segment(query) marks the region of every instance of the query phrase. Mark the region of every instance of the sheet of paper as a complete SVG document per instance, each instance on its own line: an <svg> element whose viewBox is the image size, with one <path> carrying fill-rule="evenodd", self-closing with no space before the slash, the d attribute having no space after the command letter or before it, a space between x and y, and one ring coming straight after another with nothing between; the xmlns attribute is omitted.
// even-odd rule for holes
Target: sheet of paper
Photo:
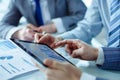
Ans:
<svg viewBox="0 0 120 80"><path fill-rule="evenodd" d="M33 63L32 64L31 57L29 55L16 45L12 42L9 40L0 40L0 78L1 80L12 79L23 75L27 73L33 72L38 70L38 67L37 69Z"/></svg>

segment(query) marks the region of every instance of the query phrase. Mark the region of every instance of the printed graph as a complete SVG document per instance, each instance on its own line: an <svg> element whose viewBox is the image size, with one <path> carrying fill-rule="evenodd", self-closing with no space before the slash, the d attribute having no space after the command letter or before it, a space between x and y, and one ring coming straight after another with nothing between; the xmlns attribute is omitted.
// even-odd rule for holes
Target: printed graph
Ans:
<svg viewBox="0 0 120 80"><path fill-rule="evenodd" d="M24 58L18 58L19 59L19 60L16 60L17 59L17 58L15 59L13 59L16 57L10 56L0 56L0 60L1 64L0 65L0 69L4 70L2 71L8 74L14 74L18 72L21 72L25 70L30 67L31 67L31 68L35 66L30 62ZM13 61L15 61L15 60L18 61L17 62L17 63Z"/></svg>
<svg viewBox="0 0 120 80"><path fill-rule="evenodd" d="M34 71L38 70L31 61L31 58L28 56L24 54L27 54L16 45L10 41L8 40L1 40L0 43L0 79L3 80L3 79L6 80L10 79L12 80L12 78L19 77L19 75L20 75Z"/></svg>
<svg viewBox="0 0 120 80"><path fill-rule="evenodd" d="M2 41L4 42L0 42L0 52L3 52L11 50L17 48L14 44L11 43L13 42L7 41Z"/></svg>

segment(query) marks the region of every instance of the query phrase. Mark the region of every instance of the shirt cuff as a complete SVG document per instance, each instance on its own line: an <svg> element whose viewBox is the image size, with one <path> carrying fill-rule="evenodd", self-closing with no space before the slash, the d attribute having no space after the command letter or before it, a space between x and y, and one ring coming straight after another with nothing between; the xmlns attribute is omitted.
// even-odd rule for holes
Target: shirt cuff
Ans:
<svg viewBox="0 0 120 80"><path fill-rule="evenodd" d="M82 73L80 80L96 80L96 77L86 73Z"/></svg>
<svg viewBox="0 0 120 80"><path fill-rule="evenodd" d="M52 21L55 25L57 29L58 34L59 33L62 33L66 31L66 29L65 29L61 18L55 18L57 19L53 19Z"/></svg>
<svg viewBox="0 0 120 80"><path fill-rule="evenodd" d="M15 32L23 28L23 26L18 26L20 27L15 27L9 30L6 36L6 39L10 39Z"/></svg>
<svg viewBox="0 0 120 80"><path fill-rule="evenodd" d="M104 54L103 49L99 47L98 50L99 50L98 57L96 61L96 64L102 65L104 62Z"/></svg>

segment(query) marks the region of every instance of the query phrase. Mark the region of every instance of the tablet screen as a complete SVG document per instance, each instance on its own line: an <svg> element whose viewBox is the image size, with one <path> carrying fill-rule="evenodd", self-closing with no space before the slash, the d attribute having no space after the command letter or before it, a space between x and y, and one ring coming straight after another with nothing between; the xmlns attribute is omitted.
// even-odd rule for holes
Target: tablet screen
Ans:
<svg viewBox="0 0 120 80"><path fill-rule="evenodd" d="M48 46L44 44L39 44L31 42L24 41L18 40L11 40L14 42L28 53L30 54L28 55L30 55L34 58L39 62L43 64L43 61L48 58L51 59L53 59L59 61L66 61L72 64L72 63L65 58L61 55L52 49Z"/></svg>

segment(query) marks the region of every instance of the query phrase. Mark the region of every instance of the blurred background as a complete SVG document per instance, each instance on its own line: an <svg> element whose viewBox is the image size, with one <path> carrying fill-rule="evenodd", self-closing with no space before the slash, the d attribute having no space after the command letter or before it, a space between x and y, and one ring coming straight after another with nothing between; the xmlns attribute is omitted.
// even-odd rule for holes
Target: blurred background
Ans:
<svg viewBox="0 0 120 80"><path fill-rule="evenodd" d="M97 37L93 38L92 42L93 46L106 46L107 44L106 40L105 37L106 39L105 33L106 35L105 30L104 28L99 35ZM3 16L9 9L8 5L9 5L10 0L0 0L0 20L1 20ZM92 0L83 0L83 1L88 8L90 7ZM24 23L25 21L25 20L23 17L20 22L20 23Z"/></svg>
<svg viewBox="0 0 120 80"><path fill-rule="evenodd" d="M8 8L8 7L10 0L0 0L0 20L1 20L5 12L7 12ZM85 3L87 7L89 7L91 3L92 0L83 0Z"/></svg>
<svg viewBox="0 0 120 80"><path fill-rule="evenodd" d="M11 1L9 0L0 0L0 20L1 20L5 12L7 11L9 2Z"/></svg>

